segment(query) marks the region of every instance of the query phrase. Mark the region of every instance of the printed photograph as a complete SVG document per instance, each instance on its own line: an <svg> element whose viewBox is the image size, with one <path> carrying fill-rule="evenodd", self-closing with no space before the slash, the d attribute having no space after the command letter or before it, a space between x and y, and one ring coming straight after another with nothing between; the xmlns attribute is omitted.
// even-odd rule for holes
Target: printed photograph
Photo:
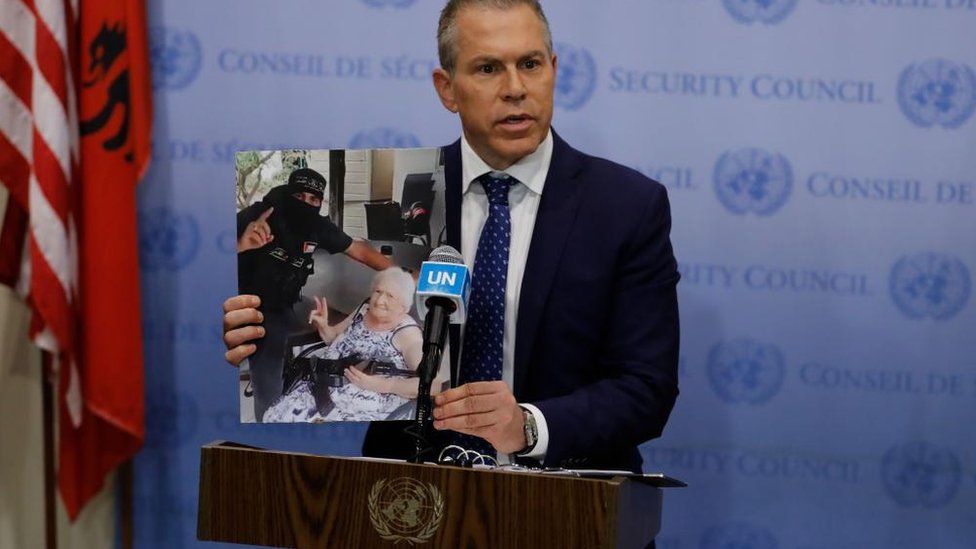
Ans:
<svg viewBox="0 0 976 549"><path fill-rule="evenodd" d="M445 238L444 171L440 148L420 149L245 151L236 154L236 184L238 292L260 297L265 335L257 341L257 350L240 368L240 415L242 423L273 423L394 420L413 418L419 382L416 371L422 357L422 324L415 307L416 274L429 254ZM447 368L442 366L431 393L439 392L450 376Z"/></svg>

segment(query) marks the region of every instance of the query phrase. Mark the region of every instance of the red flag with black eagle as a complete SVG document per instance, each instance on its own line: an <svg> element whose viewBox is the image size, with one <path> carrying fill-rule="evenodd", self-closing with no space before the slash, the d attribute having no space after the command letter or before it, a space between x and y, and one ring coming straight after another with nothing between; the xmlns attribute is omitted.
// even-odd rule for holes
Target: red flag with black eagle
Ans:
<svg viewBox="0 0 976 549"><path fill-rule="evenodd" d="M51 356L58 383L59 444L58 483L63 502L72 520L103 485L106 475L137 452L144 439L144 393L135 189L148 164L151 126L151 99L145 7L141 0L7 0L0 12L0 180L10 190L0 240L0 281L17 289L33 312L29 337Z"/></svg>

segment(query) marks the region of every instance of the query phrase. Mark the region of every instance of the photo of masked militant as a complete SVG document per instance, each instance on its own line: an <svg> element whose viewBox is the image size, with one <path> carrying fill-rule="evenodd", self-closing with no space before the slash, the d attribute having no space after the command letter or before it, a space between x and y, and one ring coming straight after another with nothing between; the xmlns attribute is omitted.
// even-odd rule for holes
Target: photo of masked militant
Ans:
<svg viewBox="0 0 976 549"><path fill-rule="evenodd" d="M321 249L331 254L342 253L376 270L391 267L390 261L363 241L353 239L320 212L326 189L326 179L321 173L308 168L298 168L290 174L287 183L273 188L259 201L241 210L237 215L238 282L240 294L256 295L261 301L260 311L264 317L264 337L256 342L256 350L249 360L256 418L261 418L267 408L282 392L282 363L287 335L306 327L308 311L300 306L302 289L314 271L313 252Z"/></svg>

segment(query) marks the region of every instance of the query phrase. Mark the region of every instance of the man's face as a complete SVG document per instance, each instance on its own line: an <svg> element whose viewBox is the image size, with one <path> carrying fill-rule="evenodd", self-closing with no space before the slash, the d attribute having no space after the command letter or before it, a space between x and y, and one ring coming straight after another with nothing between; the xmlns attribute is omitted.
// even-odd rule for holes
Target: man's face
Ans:
<svg viewBox="0 0 976 549"><path fill-rule="evenodd" d="M457 56L454 75L438 68L434 73L434 83L442 102L447 109L460 115L464 134L474 151L493 168L503 170L536 150L547 134L551 123L557 58L548 51L542 22L530 7L521 5L505 10L471 7L462 9L457 16Z"/></svg>

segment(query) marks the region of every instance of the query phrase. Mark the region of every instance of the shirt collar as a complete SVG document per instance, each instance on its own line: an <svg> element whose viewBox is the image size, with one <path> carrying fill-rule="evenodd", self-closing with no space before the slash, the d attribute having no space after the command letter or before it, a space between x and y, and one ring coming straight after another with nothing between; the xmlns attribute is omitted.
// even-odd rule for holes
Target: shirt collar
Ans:
<svg viewBox="0 0 976 549"><path fill-rule="evenodd" d="M461 140L462 174L462 194L467 192L472 182L483 175L490 172L507 174L525 185L528 189L537 194L542 194L552 157L553 147L553 139L551 128L546 137L536 150L518 161L504 171L499 172L491 168L472 148L462 133Z"/></svg>

